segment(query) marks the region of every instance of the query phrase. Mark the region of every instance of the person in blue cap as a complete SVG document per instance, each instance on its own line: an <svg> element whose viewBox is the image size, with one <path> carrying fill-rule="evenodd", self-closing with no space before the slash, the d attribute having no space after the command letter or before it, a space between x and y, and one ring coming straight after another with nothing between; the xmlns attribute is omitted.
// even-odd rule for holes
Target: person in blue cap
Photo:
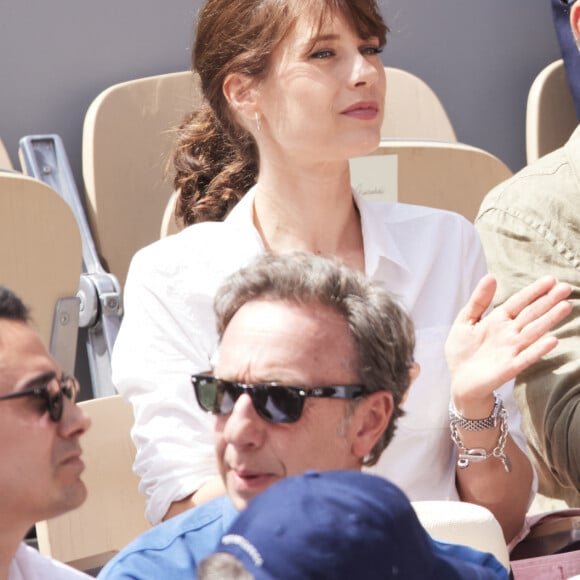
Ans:
<svg viewBox="0 0 580 580"><path fill-rule="evenodd" d="M313 580L317 579L350 580L357 578L368 580L461 580L508 579L507 570L490 554L475 551L467 547L434 541L424 530L407 498L398 487L383 478L354 471L330 471L325 472L308 472L303 475L288 478L274 485L251 501L222 538L215 552L203 560L198 567L198 580L244 580L249 577L258 580Z"/></svg>

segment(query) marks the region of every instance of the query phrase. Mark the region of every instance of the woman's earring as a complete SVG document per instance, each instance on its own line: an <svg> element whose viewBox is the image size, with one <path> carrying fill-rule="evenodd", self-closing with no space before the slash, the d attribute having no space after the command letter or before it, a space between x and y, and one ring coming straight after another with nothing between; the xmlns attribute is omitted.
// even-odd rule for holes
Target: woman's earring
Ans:
<svg viewBox="0 0 580 580"><path fill-rule="evenodd" d="M261 132L261 126L259 113L256 110L255 114L255 118L256 126L258 132Z"/></svg>

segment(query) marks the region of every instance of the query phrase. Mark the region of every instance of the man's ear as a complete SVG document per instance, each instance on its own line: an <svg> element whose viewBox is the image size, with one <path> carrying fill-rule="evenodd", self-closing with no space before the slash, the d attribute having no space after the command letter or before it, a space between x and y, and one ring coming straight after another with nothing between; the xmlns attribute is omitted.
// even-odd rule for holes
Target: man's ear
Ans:
<svg viewBox="0 0 580 580"><path fill-rule="evenodd" d="M578 45L580 50L580 2L577 1L570 6L570 23L573 35L576 41L577 47Z"/></svg>
<svg viewBox="0 0 580 580"><path fill-rule="evenodd" d="M233 110L240 120L246 124L253 122L257 111L257 94L256 81L250 76L239 73L232 73L225 78L222 89L225 97Z"/></svg>
<svg viewBox="0 0 580 580"><path fill-rule="evenodd" d="M394 408L394 403L392 393L382 390L370 394L361 401L357 406L352 418L354 431L352 449L354 455L362 461L371 451L374 446L387 428L392 416Z"/></svg>

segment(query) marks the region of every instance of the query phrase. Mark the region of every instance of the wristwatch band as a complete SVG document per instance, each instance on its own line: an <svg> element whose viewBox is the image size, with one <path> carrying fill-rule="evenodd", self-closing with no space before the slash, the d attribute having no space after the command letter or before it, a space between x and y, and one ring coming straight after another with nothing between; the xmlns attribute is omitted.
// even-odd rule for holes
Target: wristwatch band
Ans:
<svg viewBox="0 0 580 580"><path fill-rule="evenodd" d="M502 400L498 394L494 393L494 406L491 414L489 417L482 419L468 419L459 414L452 402L450 402L449 411L449 422L459 428L470 431L480 431L497 427L498 423L498 419L503 408Z"/></svg>

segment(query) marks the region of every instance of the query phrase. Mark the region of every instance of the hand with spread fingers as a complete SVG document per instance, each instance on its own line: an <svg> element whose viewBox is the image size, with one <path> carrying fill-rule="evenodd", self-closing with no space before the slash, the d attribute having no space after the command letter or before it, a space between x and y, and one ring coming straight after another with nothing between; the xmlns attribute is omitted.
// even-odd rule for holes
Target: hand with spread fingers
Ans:
<svg viewBox="0 0 580 580"><path fill-rule="evenodd" d="M502 526L506 541L510 541L520 530L522 520L532 499L529 493L533 479L531 465L521 441L518 445L511 436L507 421L510 412L504 407L500 388L556 346L558 340L545 334L570 313L572 306L566 299L572 293L569 284L559 283L551 276L542 277L514 294L501 305L486 314L496 291L496 280L488 274L478 283L466 306L462 308L455 320L446 343L446 355L451 375L450 429L452 439L457 447L456 466L456 485L462 500L485 506L493 512Z"/></svg>
<svg viewBox="0 0 580 580"><path fill-rule="evenodd" d="M452 378L452 397L457 408L470 403L485 403L489 409L492 403L492 392L503 384L512 379L555 347L558 340L545 334L570 313L572 306L566 299L572 290L569 284L559 283L551 276L542 277L513 295L503 304L484 316L492 301L496 288L496 280L489 275L483 278L474 291L468 303L459 313L451 330L446 343L446 355Z"/></svg>

